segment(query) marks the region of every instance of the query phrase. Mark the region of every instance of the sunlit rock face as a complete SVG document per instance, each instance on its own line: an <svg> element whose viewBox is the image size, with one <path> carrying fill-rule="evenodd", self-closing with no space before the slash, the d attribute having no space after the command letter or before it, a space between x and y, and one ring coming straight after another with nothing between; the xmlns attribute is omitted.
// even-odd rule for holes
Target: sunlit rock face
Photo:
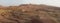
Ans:
<svg viewBox="0 0 60 23"><path fill-rule="evenodd" d="M3 23L36 23L34 22L35 20L36 22L37 23L40 23L39 20L40 19L37 14L36 14L32 12L31 13L33 14L24 13L20 12L16 10L17 11L7 10L2 10L4 9L0 10L0 22Z"/></svg>
<svg viewBox="0 0 60 23"><path fill-rule="evenodd" d="M5 8L0 8L0 23L59 23L59 21L57 21L58 19L59 16L60 18L59 14L60 14L59 10L60 12L60 8L58 7L49 6L45 5L38 5L26 4L27 5L23 4L25 5L16 6L12 6Z"/></svg>

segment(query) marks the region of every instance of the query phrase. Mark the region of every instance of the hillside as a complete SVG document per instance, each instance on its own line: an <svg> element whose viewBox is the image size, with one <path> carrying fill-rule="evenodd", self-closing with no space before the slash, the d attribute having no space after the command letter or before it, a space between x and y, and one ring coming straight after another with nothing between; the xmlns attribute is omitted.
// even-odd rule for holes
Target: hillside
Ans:
<svg viewBox="0 0 60 23"><path fill-rule="evenodd" d="M28 4L21 4L23 5L15 6L3 7L4 6L1 7L0 5L0 23L60 23L60 7L51 6L42 4L40 5Z"/></svg>

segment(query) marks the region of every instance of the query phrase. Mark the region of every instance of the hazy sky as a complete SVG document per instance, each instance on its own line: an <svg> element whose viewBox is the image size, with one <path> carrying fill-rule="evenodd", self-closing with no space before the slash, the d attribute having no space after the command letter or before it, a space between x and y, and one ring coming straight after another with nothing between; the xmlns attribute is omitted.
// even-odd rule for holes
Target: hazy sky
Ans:
<svg viewBox="0 0 60 23"><path fill-rule="evenodd" d="M35 4L46 4L56 6L60 6L60 0L0 0L0 5L6 5L7 6L11 5L15 5L26 4L30 4L28 3Z"/></svg>

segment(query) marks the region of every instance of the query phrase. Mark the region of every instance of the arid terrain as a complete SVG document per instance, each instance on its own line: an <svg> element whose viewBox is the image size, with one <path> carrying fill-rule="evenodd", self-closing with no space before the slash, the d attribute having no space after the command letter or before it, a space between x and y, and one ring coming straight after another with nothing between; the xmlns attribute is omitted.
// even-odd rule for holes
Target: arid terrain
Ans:
<svg viewBox="0 0 60 23"><path fill-rule="evenodd" d="M22 4L18 6L7 6L9 7L0 6L0 23L60 23L60 7L51 6L42 4L40 5L28 4Z"/></svg>

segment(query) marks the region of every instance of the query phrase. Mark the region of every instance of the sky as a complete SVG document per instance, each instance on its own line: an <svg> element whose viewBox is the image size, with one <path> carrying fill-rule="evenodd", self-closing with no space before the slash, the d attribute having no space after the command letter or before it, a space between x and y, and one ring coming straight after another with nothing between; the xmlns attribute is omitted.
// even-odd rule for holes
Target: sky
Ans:
<svg viewBox="0 0 60 23"><path fill-rule="evenodd" d="M0 0L0 5L8 6L12 5L16 5L25 4L45 4L55 6L59 6L60 8L60 0Z"/></svg>

